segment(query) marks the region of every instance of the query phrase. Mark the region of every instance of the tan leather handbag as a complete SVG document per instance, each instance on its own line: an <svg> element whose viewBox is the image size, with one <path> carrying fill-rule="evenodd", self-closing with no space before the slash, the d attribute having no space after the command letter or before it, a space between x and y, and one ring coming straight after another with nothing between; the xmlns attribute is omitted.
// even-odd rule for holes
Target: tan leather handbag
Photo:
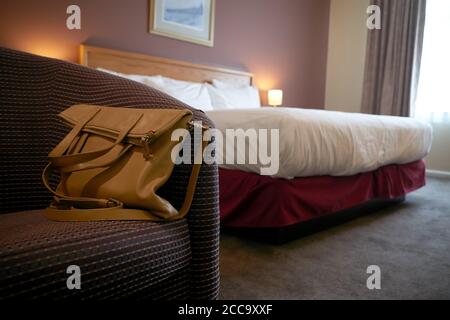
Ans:
<svg viewBox="0 0 450 320"><path fill-rule="evenodd" d="M45 213L49 219L59 221L139 220L165 221L181 219L186 215L191 205L200 168L200 164L194 164L188 185L184 202L180 210L173 207L170 202L157 195L157 191L171 176L174 166L171 157L172 148L179 142L170 140L173 130L190 127L193 113L189 110L155 109L139 109L96 106L90 105L75 105L59 114L65 123L73 127L70 133L49 153L49 163L43 173L43 184L55 195L54 200ZM56 191L49 186L49 175L52 169L58 169L60 173L60 181Z"/></svg>

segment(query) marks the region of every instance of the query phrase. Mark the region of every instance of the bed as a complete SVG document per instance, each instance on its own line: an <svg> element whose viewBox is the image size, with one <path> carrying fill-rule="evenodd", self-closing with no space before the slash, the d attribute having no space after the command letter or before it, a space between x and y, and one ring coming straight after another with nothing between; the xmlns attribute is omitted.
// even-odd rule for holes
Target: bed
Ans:
<svg viewBox="0 0 450 320"><path fill-rule="evenodd" d="M276 242L283 242L312 231L329 221L346 221L350 217L358 216L383 206L400 202L409 193L425 186L425 164L423 159L429 151L432 138L431 128L427 125L410 119L341 113L328 111L285 108L260 108L248 110L206 110L207 115L213 120L219 130L259 127L279 130L280 144L280 170L270 175L261 175L262 164L258 162L251 165L221 163L219 170L221 224L223 228L264 236ZM150 76L160 75L174 79L199 83L211 83L214 79L244 85L251 85L254 77L251 73L120 51L83 45L80 49L80 64L126 74ZM225 157L228 151L219 147L219 156ZM246 141L246 147L252 149L251 141Z"/></svg>

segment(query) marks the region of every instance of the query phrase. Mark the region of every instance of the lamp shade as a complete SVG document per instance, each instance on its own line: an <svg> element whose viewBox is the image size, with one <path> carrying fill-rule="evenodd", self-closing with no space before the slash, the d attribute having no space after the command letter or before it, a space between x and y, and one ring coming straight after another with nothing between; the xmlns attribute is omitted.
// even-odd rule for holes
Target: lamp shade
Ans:
<svg viewBox="0 0 450 320"><path fill-rule="evenodd" d="M268 104L272 106L278 106L282 105L283 101L283 91L281 90L269 90L268 93Z"/></svg>

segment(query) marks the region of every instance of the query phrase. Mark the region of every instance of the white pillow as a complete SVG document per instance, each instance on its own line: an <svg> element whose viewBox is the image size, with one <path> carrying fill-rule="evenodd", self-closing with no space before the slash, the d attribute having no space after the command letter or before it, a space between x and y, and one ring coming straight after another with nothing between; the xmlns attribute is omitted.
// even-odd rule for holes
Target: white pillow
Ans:
<svg viewBox="0 0 450 320"><path fill-rule="evenodd" d="M206 84L210 97L212 105L213 110L233 109L231 108L233 108L227 101L226 97L225 96L220 89L216 88L210 84Z"/></svg>
<svg viewBox="0 0 450 320"><path fill-rule="evenodd" d="M193 107L204 111L208 111L213 110L210 96L207 88L205 84L192 82L182 81L164 77L162 77L162 85L161 90L166 93L183 102Z"/></svg>
<svg viewBox="0 0 450 320"><path fill-rule="evenodd" d="M248 86L232 87L225 85L222 87L217 87L208 85L208 90L211 97L212 105L214 110L227 109L252 109L261 107L259 91L256 87Z"/></svg>
<svg viewBox="0 0 450 320"><path fill-rule="evenodd" d="M131 80L139 82L163 92L197 109L205 111L213 110L210 96L209 95L208 90L204 84L191 82L181 81L161 76L160 75L154 76L137 75L125 74L101 68L97 68L97 70L105 72Z"/></svg>

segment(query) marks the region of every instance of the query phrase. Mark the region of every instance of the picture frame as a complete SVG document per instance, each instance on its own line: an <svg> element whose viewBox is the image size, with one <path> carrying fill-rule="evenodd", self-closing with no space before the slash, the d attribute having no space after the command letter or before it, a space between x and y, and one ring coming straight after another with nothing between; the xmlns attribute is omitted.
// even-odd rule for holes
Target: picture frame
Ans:
<svg viewBox="0 0 450 320"><path fill-rule="evenodd" d="M149 33L189 42L210 47L214 46L215 3L215 0L149 0L150 4L149 25Z"/></svg>

